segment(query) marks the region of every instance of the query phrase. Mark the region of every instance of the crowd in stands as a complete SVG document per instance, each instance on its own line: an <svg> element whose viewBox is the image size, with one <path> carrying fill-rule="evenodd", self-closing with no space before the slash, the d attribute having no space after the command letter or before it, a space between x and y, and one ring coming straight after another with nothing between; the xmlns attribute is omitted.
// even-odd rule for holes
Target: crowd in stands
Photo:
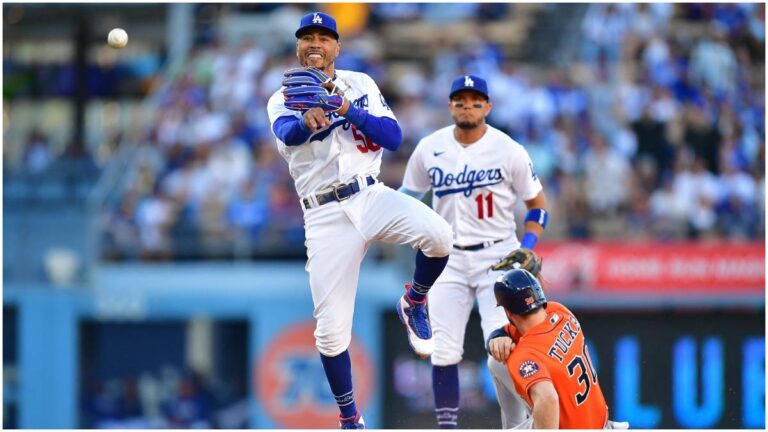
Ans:
<svg viewBox="0 0 768 432"><path fill-rule="evenodd" d="M423 19L436 25L485 13L482 7L436 11L405 5L372 4L367 16L372 25L347 38L342 31L342 54L336 68L366 71L378 83L403 128L404 142L398 152L385 152L380 181L397 189L409 155L422 137L451 123L446 104L451 79L467 72L488 78L493 108L488 123L506 132L526 147L543 182L553 217L544 239L755 239L764 236L765 192L764 56L765 6L761 4L600 4L590 4L582 23L578 57L565 68L534 65L506 59L495 41L484 37L457 41L436 37L433 56L420 63L392 61L384 56L386 42L376 33L382 23ZM177 258L185 251L204 256L250 256L253 251L303 251L302 213L287 166L277 151L266 113L266 101L280 86L284 69L296 66L292 32L281 30L290 37L228 45L213 37L211 42L199 46L152 96L159 113L130 172L125 193L104 222L109 257L154 259ZM271 9L270 23L297 22L303 11L293 4Z"/></svg>
<svg viewBox="0 0 768 432"><path fill-rule="evenodd" d="M147 371L137 376L126 376L92 383L83 393L81 409L81 426L90 429L209 429L215 428L234 429L246 428L249 414L244 388L238 392L225 383L208 383L195 373L181 373L176 367L166 366L157 373Z"/></svg>

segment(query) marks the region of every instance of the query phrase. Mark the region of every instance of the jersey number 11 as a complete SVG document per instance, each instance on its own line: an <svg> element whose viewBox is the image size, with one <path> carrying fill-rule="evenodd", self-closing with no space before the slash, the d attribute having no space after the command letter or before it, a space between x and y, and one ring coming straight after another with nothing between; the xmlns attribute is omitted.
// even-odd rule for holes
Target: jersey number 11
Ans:
<svg viewBox="0 0 768 432"><path fill-rule="evenodd" d="M493 196L492 192L489 192L486 197L482 194L478 195L475 200L477 202L478 218L480 219L484 219L485 215L484 207L487 207L487 217L489 218L493 217Z"/></svg>

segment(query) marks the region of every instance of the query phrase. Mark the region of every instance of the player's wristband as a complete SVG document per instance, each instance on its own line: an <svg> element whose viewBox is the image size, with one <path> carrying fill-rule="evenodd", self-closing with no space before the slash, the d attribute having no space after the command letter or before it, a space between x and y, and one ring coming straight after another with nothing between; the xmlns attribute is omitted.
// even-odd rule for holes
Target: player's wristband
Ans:
<svg viewBox="0 0 768 432"><path fill-rule="evenodd" d="M530 249L532 250L535 246L538 240L538 239L537 235L531 232L526 232L523 237L521 241L521 247L525 248Z"/></svg>
<svg viewBox="0 0 768 432"><path fill-rule="evenodd" d="M545 229L548 222L548 213L546 210L539 208L533 208L528 211L525 218L525 222L532 221L537 223Z"/></svg>
<svg viewBox="0 0 768 432"><path fill-rule="evenodd" d="M548 214L545 209L537 208L533 208L528 211L525 218L525 223L530 221L535 222L545 228L548 221ZM531 232L526 232L521 242L521 247L532 249L534 248L538 240L538 236Z"/></svg>
<svg viewBox="0 0 768 432"><path fill-rule="evenodd" d="M495 338L505 336L509 336L506 332L505 327L500 327L492 332L489 336L486 342L486 349L489 353L490 351L490 341Z"/></svg>

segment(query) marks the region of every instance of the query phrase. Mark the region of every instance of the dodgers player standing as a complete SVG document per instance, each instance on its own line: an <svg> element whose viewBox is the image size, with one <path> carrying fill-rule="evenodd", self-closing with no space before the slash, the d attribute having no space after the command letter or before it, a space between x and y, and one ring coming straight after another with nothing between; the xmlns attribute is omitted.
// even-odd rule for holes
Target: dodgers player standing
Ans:
<svg viewBox="0 0 768 432"><path fill-rule="evenodd" d="M545 226L547 218L545 197L529 156L524 147L502 132L486 124L485 119L491 110L486 81L477 76L468 75L456 78L451 86L449 108L455 124L436 131L419 142L408 163L400 191L418 198L431 189L434 209L451 224L455 233L454 245L448 265L430 293L429 311L434 329L435 349L431 357L433 368L433 387L438 425L444 429L457 428L459 400L458 363L462 360L465 329L475 298L478 303L484 340L498 327L508 323L502 308L497 308L493 289L495 280L501 273L489 271L489 267L509 252L522 246L532 249ZM503 428L508 428L523 422L527 416L526 406L518 396L509 390L513 386L501 384L510 380L505 365L488 356L488 364L501 408ZM528 209L522 243L517 240L513 208L518 198L523 200Z"/></svg>
<svg viewBox="0 0 768 432"><path fill-rule="evenodd" d="M398 314L405 324L409 342L419 356L431 356L434 346L426 301L427 292L445 267L452 243L451 226L427 206L378 182L383 148L393 151L399 147L402 135L399 125L374 81L364 73L335 69L334 61L341 51L335 19L326 14L317 12L304 15L297 31L297 56L302 66L313 66L327 74L344 93L343 105L335 112L325 112L317 107L298 113L288 109L281 89L268 101L268 112L279 150L288 163L304 213L308 260L306 266L309 275L316 322L315 338L327 378L341 412L340 421L342 429L361 429L365 426L354 401L350 359L348 351L360 265L371 242L376 240L398 244L408 244L417 250L415 272L411 283L397 305Z"/></svg>

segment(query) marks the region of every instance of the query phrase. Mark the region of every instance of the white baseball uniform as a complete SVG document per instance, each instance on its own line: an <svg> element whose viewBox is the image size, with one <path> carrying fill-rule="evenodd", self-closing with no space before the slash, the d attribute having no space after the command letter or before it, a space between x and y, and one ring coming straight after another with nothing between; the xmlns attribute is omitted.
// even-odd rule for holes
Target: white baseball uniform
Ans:
<svg viewBox="0 0 768 432"><path fill-rule="evenodd" d="M513 209L518 198L527 201L537 196L542 188L527 151L518 142L488 124L486 133L479 141L465 147L454 138L454 126L445 127L422 139L417 146L408 163L403 182L403 189L421 193L433 191L433 208L450 223L455 234L454 244L463 247L483 244L483 248L476 250L453 249L446 268L431 289L428 306L435 339L435 350L430 359L435 366L457 365L462 359L465 330L475 299L477 299L484 339L494 330L508 323L502 308L497 307L493 289L495 279L503 273L490 271L489 267L511 251L521 246L517 238ZM525 418L524 403L512 392L503 390L507 387L495 383L503 413L502 417L505 427L509 427ZM509 377L503 366L498 374L493 367L496 361L490 358L489 365L495 380Z"/></svg>
<svg viewBox="0 0 768 432"><path fill-rule="evenodd" d="M452 233L449 224L422 202L394 190L377 181L370 186L365 179L370 176L375 179L380 170L382 150L343 117L335 113L328 113L332 124L312 134L306 143L291 147L277 139L278 149L288 163L303 208L308 259L306 269L310 276L310 285L314 306L314 316L317 322L315 334L317 348L325 356L334 357L346 350L350 342L355 299L360 265L371 242L377 240L398 244L408 244L431 258L449 255L452 243ZM364 109L371 115L396 119L374 81L367 74L337 69L334 81L353 105ZM361 190L347 199L318 205L317 195L332 191L334 186L356 182ZM272 125L281 116L295 116L300 119L301 113L285 109L282 88L270 97L267 109Z"/></svg>

